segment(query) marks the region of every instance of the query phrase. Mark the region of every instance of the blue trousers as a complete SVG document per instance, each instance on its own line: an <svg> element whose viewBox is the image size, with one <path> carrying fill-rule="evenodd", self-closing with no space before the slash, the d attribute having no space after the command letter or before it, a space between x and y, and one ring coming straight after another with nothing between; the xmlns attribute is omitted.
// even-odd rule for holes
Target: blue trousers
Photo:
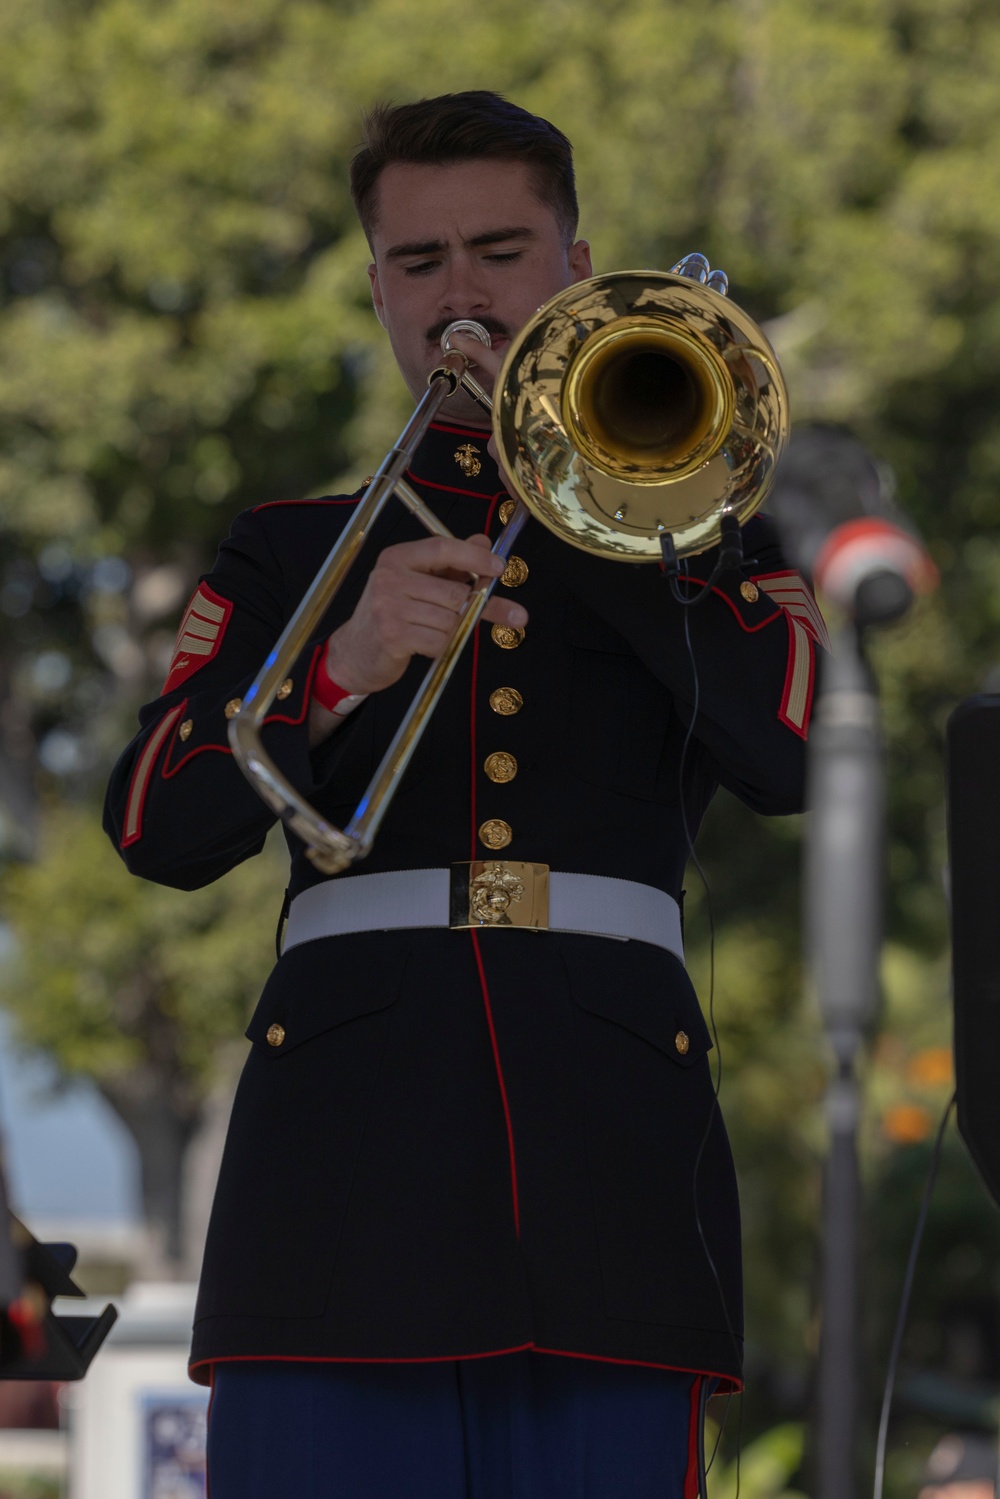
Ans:
<svg viewBox="0 0 1000 1499"><path fill-rule="evenodd" d="M523 1352L478 1359L422 1364L223 1363L216 1366L208 1434L209 1499L535 1499L689 1499L695 1491L693 1441L700 1381L688 1374Z"/></svg>

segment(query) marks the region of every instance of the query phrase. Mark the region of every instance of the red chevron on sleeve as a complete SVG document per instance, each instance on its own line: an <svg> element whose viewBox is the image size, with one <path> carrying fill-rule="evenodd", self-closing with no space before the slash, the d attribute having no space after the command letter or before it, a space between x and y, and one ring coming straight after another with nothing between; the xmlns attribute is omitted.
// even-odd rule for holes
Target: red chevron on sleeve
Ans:
<svg viewBox="0 0 1000 1499"><path fill-rule="evenodd" d="M786 677L778 717L790 728L804 738L807 734L815 681L815 643L829 651L830 641L825 622L811 589L798 572L790 570L771 574L754 576L753 580L785 613L789 628L789 651Z"/></svg>
<svg viewBox="0 0 1000 1499"><path fill-rule="evenodd" d="M232 602L215 593L207 584L201 583L188 604L180 625L168 674L162 690L164 695L180 686L184 681L213 658L221 645L233 608Z"/></svg>
<svg viewBox="0 0 1000 1499"><path fill-rule="evenodd" d="M815 641L829 652L831 645L826 625L812 590L799 572L789 570L776 573L754 576L753 580L776 603L801 622Z"/></svg>

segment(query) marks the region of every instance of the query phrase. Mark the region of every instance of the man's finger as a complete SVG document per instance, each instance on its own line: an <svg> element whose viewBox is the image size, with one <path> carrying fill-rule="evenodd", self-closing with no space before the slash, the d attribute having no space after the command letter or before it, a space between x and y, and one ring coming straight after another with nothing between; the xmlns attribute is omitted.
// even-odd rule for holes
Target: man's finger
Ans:
<svg viewBox="0 0 1000 1499"><path fill-rule="evenodd" d="M524 607L509 600L491 597L483 612L483 617L490 622L506 625L515 628L524 628L528 622L528 614Z"/></svg>
<svg viewBox="0 0 1000 1499"><path fill-rule="evenodd" d="M450 343L468 358L472 366L490 385L494 381L502 362L502 357L492 349L487 347L474 337L468 334L457 332L451 335Z"/></svg>
<svg viewBox="0 0 1000 1499"><path fill-rule="evenodd" d="M465 541L455 538L429 537L415 542L401 543L384 551L376 567L443 575L453 571L463 576L470 575L499 576L505 567L502 559L483 554L489 552L490 546L488 538L483 537L482 541Z"/></svg>

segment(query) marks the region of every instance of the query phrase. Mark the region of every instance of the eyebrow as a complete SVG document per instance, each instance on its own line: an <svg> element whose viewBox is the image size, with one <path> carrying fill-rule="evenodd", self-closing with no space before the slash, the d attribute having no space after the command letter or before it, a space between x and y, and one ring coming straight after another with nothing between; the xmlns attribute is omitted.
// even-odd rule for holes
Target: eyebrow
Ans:
<svg viewBox="0 0 1000 1499"><path fill-rule="evenodd" d="M467 247L477 248L514 240L530 241L538 238L538 232L528 227L516 226L487 231L463 242ZM385 259L390 260L440 253L449 247L446 240L431 240L403 243L392 247L385 253Z"/></svg>

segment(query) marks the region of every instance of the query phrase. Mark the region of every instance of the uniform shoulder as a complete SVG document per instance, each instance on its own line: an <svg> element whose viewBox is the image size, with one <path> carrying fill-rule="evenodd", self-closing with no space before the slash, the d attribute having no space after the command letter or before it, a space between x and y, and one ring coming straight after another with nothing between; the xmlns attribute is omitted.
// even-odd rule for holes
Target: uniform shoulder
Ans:
<svg viewBox="0 0 1000 1499"><path fill-rule="evenodd" d="M281 556L289 545L296 547L298 538L311 538L314 546L317 537L329 537L331 542L347 523L365 492L365 486L361 486L356 493L306 498L266 501L237 513L232 522L227 544L255 553L262 548L265 554L269 551Z"/></svg>
<svg viewBox="0 0 1000 1499"><path fill-rule="evenodd" d="M357 504L364 494L367 486L367 481L351 494L342 494L308 498L284 499L265 501L242 514L257 515L272 511L300 511L304 513L325 507L347 507Z"/></svg>

